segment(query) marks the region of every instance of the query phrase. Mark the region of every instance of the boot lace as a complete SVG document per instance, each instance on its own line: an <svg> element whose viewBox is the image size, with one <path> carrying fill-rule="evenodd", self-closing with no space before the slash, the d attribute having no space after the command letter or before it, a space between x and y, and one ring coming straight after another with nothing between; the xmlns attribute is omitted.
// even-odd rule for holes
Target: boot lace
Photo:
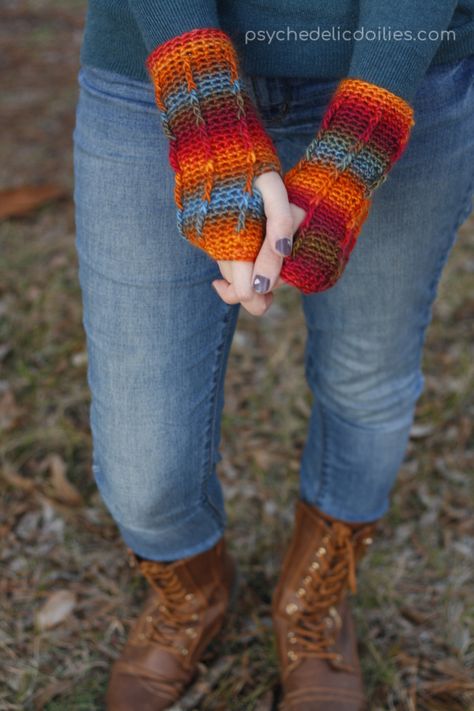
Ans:
<svg viewBox="0 0 474 711"><path fill-rule="evenodd" d="M333 650L338 634L342 626L342 620L336 607L340 602L346 589L356 592L356 558L353 531L347 526L337 522L332 525L331 533L324 536L320 547L315 551L315 555L296 594L301 600L301 607L291 602L287 607L287 613L291 615L295 614L294 623L288 633L290 669L295 667L303 657L317 657L333 662L340 668L350 670L350 666L344 663L343 656ZM372 544L372 539L368 535L361 540L365 546Z"/></svg>
<svg viewBox="0 0 474 711"><path fill-rule="evenodd" d="M155 642L162 646L179 651L181 655L186 656L189 652L188 646L181 643L183 639L183 633L188 637L190 642L196 638L198 633L196 628L199 620L198 603L195 594L187 591L171 566L144 560L139 563L140 570L157 595L145 617L145 623L139 637Z"/></svg>

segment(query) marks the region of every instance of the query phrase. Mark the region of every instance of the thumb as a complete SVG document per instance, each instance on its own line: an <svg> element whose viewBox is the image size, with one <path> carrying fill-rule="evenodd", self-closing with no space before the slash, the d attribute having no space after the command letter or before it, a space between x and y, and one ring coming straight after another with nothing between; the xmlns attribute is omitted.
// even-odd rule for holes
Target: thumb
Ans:
<svg viewBox="0 0 474 711"><path fill-rule="evenodd" d="M290 208L293 220L293 232L295 233L305 218L307 214L305 210L298 206L290 202Z"/></svg>

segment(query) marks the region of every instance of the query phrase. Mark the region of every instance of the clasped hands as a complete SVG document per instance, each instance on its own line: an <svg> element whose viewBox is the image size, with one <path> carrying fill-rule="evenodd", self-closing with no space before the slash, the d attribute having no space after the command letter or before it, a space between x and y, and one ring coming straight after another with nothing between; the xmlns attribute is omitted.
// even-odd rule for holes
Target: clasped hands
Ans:
<svg viewBox="0 0 474 711"><path fill-rule="evenodd" d="M273 291L285 282L279 277L284 257L291 253L293 236L306 215L303 209L289 202L288 195L282 178L277 172L271 171L258 176L253 183L262 196L266 220L265 237L255 262L221 260L217 261L223 278L214 280L212 285L222 300L228 304L240 304L252 315L261 316L267 312L273 302Z"/></svg>
<svg viewBox="0 0 474 711"><path fill-rule="evenodd" d="M369 212L372 194L385 180L391 168L405 150L414 121L412 107L402 98L383 88L358 78L346 78L340 82L328 105L317 133L299 162L282 177L278 155L247 92L242 89L236 52L228 36L219 29L195 29L161 44L148 56L147 65L154 87L164 131L169 140L171 166L176 173L175 194L179 234L218 262L222 277L211 282L219 295L228 304L240 303L253 315L263 315L272 304L272 292L283 280L307 294L323 291L335 285L342 275ZM267 221L263 226L262 206Z"/></svg>

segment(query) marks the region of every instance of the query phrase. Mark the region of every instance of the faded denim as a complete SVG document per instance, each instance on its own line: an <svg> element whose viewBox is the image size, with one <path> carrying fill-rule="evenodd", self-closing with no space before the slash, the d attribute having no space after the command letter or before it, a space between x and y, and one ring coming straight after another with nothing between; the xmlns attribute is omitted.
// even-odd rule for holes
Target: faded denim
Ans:
<svg viewBox="0 0 474 711"><path fill-rule="evenodd" d="M88 376L92 397L93 470L97 485L128 546L144 557L169 560L196 554L212 546L221 537L226 521L221 487L216 475L226 366L239 308L222 303L210 284L220 273L212 260L177 235L173 179L151 85L98 69L82 68L75 134L75 193L79 268L89 360ZM353 522L375 520L387 511L391 490L406 449L415 404L423 388L421 361L423 342L440 275L461 224L472 206L474 159L474 56L452 64L438 65L428 72L414 100L416 124L407 151L374 197L373 207L342 280L326 293L301 297L307 325L306 376L315 397L301 468L301 496L332 516ZM335 87L334 81L249 78L249 85L286 169L297 161L312 138Z"/></svg>

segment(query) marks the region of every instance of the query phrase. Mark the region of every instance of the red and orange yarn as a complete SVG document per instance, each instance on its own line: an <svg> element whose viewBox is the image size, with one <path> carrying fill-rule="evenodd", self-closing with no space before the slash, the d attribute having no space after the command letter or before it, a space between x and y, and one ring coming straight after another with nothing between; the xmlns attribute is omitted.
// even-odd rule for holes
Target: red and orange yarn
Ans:
<svg viewBox="0 0 474 711"><path fill-rule="evenodd" d="M292 254L284 260L281 277L307 294L325 290L334 285L342 274L369 211L372 193L386 178L388 172L404 151L414 122L412 108L402 99L382 88L358 79L346 79L340 83L325 114L320 130L300 162L285 175L285 182L290 200L308 212L295 236Z"/></svg>
<svg viewBox="0 0 474 711"><path fill-rule="evenodd" d="M240 79L237 56L230 40L225 33L216 29L199 29L188 32L161 45L148 57L147 67L153 83L164 130L170 142L170 163L175 172L175 196L178 212L178 227L182 236L217 260L255 260L264 236L264 216L262 199L258 191L253 191L253 181L259 175L270 170L281 171L278 156Z"/></svg>

